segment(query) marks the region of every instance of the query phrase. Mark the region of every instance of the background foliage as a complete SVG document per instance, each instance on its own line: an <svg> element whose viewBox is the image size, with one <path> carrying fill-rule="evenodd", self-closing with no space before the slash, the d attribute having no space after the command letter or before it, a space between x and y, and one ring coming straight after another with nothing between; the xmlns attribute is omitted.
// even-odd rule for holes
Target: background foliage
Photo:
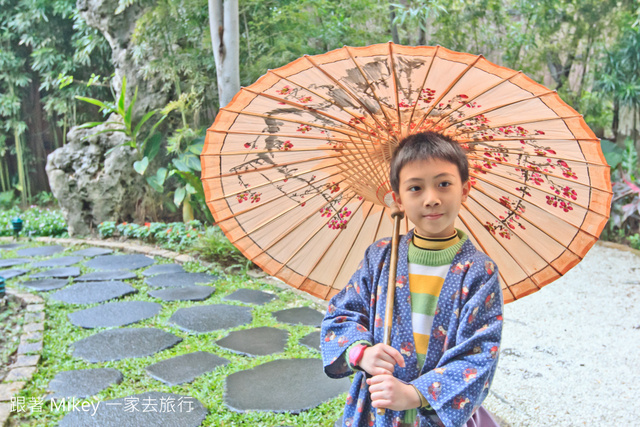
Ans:
<svg viewBox="0 0 640 427"><path fill-rule="evenodd" d="M346 45L358 46L392 40L403 44L437 44L456 50L482 54L499 64L522 71L553 89L582 114L599 137L612 141L622 151L628 139L637 153L640 143L638 136L640 96L640 7L637 0L337 0L240 0L240 84L249 85L269 69L279 67L305 54L317 54ZM70 126L104 118L96 108L75 98L80 95L110 103L112 65L109 46L102 34L91 28L80 18L74 0L0 0L0 163L2 200L20 201L24 205L38 193L49 190L44 170L46 155L64 142L64 135ZM166 116L157 136L158 154L148 172L143 157L135 169L143 173L149 186L156 190L166 218L146 218L150 221L185 219L213 220L204 205L197 158L202 145L203 130L212 123L219 107L206 0L146 0L135 4L144 6L130 45L139 75L146 79L159 78L157 91L169 94L170 102L156 117ZM113 16L135 3L122 0ZM624 182L617 171L612 176L616 182ZM617 234L623 224L612 224ZM625 197L613 200L627 205ZM637 172L630 181L637 183Z"/></svg>

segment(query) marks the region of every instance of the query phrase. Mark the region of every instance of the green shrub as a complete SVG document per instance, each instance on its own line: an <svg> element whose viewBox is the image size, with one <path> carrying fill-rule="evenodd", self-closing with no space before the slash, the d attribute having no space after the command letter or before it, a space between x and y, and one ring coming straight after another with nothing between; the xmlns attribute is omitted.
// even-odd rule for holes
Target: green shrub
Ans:
<svg viewBox="0 0 640 427"><path fill-rule="evenodd" d="M57 210L44 209L33 206L21 212L17 207L0 212L0 236L13 236L12 218L19 217L23 220L23 227L20 235L31 237L40 236L63 237L68 237L67 226L61 211Z"/></svg>

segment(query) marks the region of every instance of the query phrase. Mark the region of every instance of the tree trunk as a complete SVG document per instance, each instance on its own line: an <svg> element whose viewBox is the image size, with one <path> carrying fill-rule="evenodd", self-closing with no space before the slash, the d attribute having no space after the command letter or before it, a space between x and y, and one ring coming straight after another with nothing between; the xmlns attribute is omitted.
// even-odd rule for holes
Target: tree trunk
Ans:
<svg viewBox="0 0 640 427"><path fill-rule="evenodd" d="M215 59L220 107L226 106L240 89L239 74L239 25L238 0L208 0L210 29L212 42L212 47Z"/></svg>
<svg viewBox="0 0 640 427"><path fill-rule="evenodd" d="M31 188L35 194L41 191L49 191L49 185L45 169L47 153L43 136L51 134L47 128L47 123L43 114L39 88L40 82L40 78L33 78L29 89L27 101L23 103L23 114L27 126L26 137L25 141L33 158L33 164L35 167L35 173L32 177Z"/></svg>
<svg viewBox="0 0 640 427"><path fill-rule="evenodd" d="M618 137L619 119L620 107L620 103L618 99L614 95L613 104L613 109L612 126L613 142L617 142Z"/></svg>
<svg viewBox="0 0 640 427"><path fill-rule="evenodd" d="M398 44L400 44L400 42L398 30L397 25L394 23L395 19L395 13L393 5L389 4L390 14L390 19L391 31L393 43Z"/></svg>

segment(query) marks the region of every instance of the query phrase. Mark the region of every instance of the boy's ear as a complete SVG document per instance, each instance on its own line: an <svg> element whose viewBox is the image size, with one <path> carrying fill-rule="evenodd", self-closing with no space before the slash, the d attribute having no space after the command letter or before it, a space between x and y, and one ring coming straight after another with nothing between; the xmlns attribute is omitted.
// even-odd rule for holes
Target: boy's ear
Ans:
<svg viewBox="0 0 640 427"><path fill-rule="evenodd" d="M393 197L396 204L400 210L400 211L404 213L405 212L404 207L402 204L402 202L399 194L394 191L393 193Z"/></svg>
<svg viewBox="0 0 640 427"><path fill-rule="evenodd" d="M467 180L462 186L462 202L464 202L466 201L471 188L471 184L470 180Z"/></svg>

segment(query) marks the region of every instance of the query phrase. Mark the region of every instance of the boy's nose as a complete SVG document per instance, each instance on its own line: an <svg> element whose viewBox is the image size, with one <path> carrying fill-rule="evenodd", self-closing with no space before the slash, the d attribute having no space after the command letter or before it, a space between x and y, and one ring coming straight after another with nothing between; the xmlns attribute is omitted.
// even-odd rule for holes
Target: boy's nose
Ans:
<svg viewBox="0 0 640 427"><path fill-rule="evenodd" d="M424 202L425 206L436 206L440 204L440 201L436 191L426 191L425 194Z"/></svg>

